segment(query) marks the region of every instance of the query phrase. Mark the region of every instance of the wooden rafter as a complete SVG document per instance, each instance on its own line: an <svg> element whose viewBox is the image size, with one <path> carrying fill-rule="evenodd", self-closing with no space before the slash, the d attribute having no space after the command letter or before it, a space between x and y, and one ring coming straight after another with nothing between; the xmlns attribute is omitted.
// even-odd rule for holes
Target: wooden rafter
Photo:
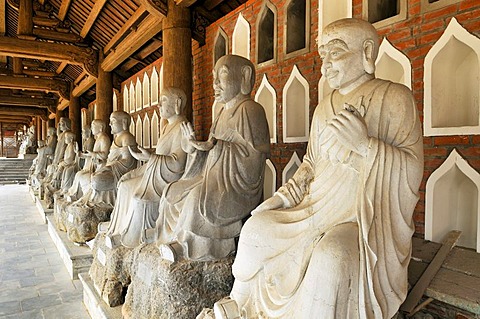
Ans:
<svg viewBox="0 0 480 319"><path fill-rule="evenodd" d="M77 85L75 87L72 91L72 95L75 97L79 97L93 86L96 82L96 78L90 75L89 75L86 77Z"/></svg>
<svg viewBox="0 0 480 319"><path fill-rule="evenodd" d="M68 100L70 96L70 87L67 82L53 79L38 78L30 77L18 77L12 76L4 75L0 77L0 88L21 89L27 89L31 90L40 91L55 92L61 97Z"/></svg>
<svg viewBox="0 0 480 319"><path fill-rule="evenodd" d="M198 1L196 0L175 0L175 4L179 6L188 7L189 7Z"/></svg>
<svg viewBox="0 0 480 319"><path fill-rule="evenodd" d="M83 66L88 73L95 76L97 75L98 59L98 52L90 48L85 48L72 45L60 44L13 38L12 37L0 36L0 55L5 55L15 57L19 57L33 59L57 61L70 63Z"/></svg>
<svg viewBox="0 0 480 319"><path fill-rule="evenodd" d="M62 2L59 11L58 16L59 20L64 21L65 18L69 10L72 0L62 0Z"/></svg>
<svg viewBox="0 0 480 319"><path fill-rule="evenodd" d="M32 108L20 106L4 106L0 105L0 114L20 115L33 116L38 116L42 117L43 120L47 120L48 116L48 113L46 109L40 108Z"/></svg>
<svg viewBox="0 0 480 319"><path fill-rule="evenodd" d="M56 100L43 98L30 97L10 95L0 95L0 105L21 106L45 107L56 108Z"/></svg>
<svg viewBox="0 0 480 319"><path fill-rule="evenodd" d="M86 21L81 30L80 35L83 38L85 38L89 32L103 8L107 1L108 0L96 0L91 12L90 13Z"/></svg>
<svg viewBox="0 0 480 319"><path fill-rule="evenodd" d="M162 19L159 20L158 16L149 15L145 20L141 22L136 30L131 32L115 49L115 50L106 56L101 65L104 71L109 72L113 70L141 47L153 37L162 30Z"/></svg>
<svg viewBox="0 0 480 319"><path fill-rule="evenodd" d="M64 61L65 62L61 62L61 64L59 66L56 70L57 75L58 74L61 74L65 68L68 64L68 63Z"/></svg>

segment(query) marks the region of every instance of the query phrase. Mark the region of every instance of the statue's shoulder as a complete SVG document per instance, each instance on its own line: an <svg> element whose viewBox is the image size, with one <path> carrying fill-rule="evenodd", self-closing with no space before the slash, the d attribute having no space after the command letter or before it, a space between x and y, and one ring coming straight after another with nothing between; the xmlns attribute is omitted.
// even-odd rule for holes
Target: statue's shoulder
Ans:
<svg viewBox="0 0 480 319"><path fill-rule="evenodd" d="M265 111L262 105L252 99L249 99L245 101L239 106L242 108L251 116L258 117L256 116L265 117Z"/></svg>
<svg viewBox="0 0 480 319"><path fill-rule="evenodd" d="M122 146L132 146L137 145L135 137L128 131L122 131L118 137L117 143L118 142L119 142L118 144Z"/></svg>

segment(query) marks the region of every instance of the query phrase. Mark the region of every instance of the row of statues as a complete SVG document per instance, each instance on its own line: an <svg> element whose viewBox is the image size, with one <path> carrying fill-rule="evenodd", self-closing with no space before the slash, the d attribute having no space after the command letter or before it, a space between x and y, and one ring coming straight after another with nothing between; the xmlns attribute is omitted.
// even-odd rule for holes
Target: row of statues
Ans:
<svg viewBox="0 0 480 319"><path fill-rule="evenodd" d="M362 20L349 18L336 21L325 27L319 39L319 53L323 61L321 71L333 91L318 106L314 112L306 155L295 175L270 198L262 202L265 162L270 153L269 130L263 107L250 97L255 81L255 67L248 59L233 55L222 56L215 65L213 75L215 100L223 105L216 116L207 141L197 141L193 127L184 116L186 97L182 89L165 88L161 94L160 113L162 120L159 141L154 153L139 147L129 132L130 116L122 111L113 112L110 118L111 133L114 137L111 146L102 122L95 120L90 127L96 142L90 148L77 153L67 120L60 121L60 132L54 156L43 181L49 192L55 192L55 205L66 223L81 224L78 211L87 208L91 211L84 218L94 215L98 206L107 205L111 210L100 220L95 242L97 250L126 251L129 257L117 258L118 263L140 256L142 251L157 251L162 268L171 265L203 265L234 260L232 268L234 282L228 297L221 299L210 309L204 309L197 318L393 318L407 294L407 268L411 254L411 240L414 230L412 217L423 172L423 147L421 127L412 93L402 85L375 78L375 61L379 46L378 34L371 24ZM101 261L96 254L94 267L108 267L109 259ZM74 154L85 159L85 165L80 170ZM53 153L46 144L38 149L45 154ZM79 238L79 243L92 238ZM135 272L130 269L132 283Z"/></svg>

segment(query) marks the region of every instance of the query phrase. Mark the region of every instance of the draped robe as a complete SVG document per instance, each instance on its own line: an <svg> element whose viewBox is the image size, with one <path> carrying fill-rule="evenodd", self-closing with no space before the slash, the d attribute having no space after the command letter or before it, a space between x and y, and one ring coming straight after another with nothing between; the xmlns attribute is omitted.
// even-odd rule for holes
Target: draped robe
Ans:
<svg viewBox="0 0 480 319"><path fill-rule="evenodd" d="M158 241L164 243L176 240L184 246L186 258L197 260L208 260L222 258L235 250L234 238L240 233L242 221L259 202L262 196L264 167L266 159L269 154L269 133L265 113L261 105L250 99L244 99L229 109L222 107L209 133L218 141L206 155L206 159L199 173L187 176L167 186L161 199L157 224ZM199 155L197 151L193 156Z"/></svg>
<svg viewBox="0 0 480 319"><path fill-rule="evenodd" d="M411 92L403 86L386 81L375 79L365 83L345 97L348 104L355 105L359 98L363 100L363 111L369 138L368 155L364 158L341 145L327 125L340 108L332 102L335 91L320 103L314 114L309 142L303 162L293 177L276 192L284 201L286 208L261 212L252 216L242 228L237 255L233 267L235 282L231 295L248 318L336 318L389 319L395 314L407 294L407 268L411 254L411 237L414 231L412 216L418 197L417 193L423 172L423 143L420 124Z"/></svg>
<svg viewBox="0 0 480 319"><path fill-rule="evenodd" d="M119 234L122 245L133 248L146 241L145 230L154 228L158 215L159 202L164 187L169 183L178 180L182 175L184 171L186 159L186 154L182 148L181 144L182 138L181 123L186 122L185 117L181 117L173 123L165 125L162 129L157 144L155 154L152 153L147 163L129 173L130 178L119 184L118 193L107 234L112 235Z"/></svg>

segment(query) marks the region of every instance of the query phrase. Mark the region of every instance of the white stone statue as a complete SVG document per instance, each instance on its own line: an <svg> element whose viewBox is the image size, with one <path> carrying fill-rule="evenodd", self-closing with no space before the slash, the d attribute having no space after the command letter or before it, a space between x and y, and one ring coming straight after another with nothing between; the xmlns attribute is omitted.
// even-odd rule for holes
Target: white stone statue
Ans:
<svg viewBox="0 0 480 319"><path fill-rule="evenodd" d="M175 88L164 88L161 97L160 114L162 121L158 143L154 154L150 154L147 150L139 147L141 152L135 152L131 149L132 155L139 160L148 162L137 169L132 170L121 177L118 185L118 193L107 234L113 242L121 243L125 247L133 248L147 241L146 231L151 229L153 238L153 232L158 215L159 203L163 190L167 184L177 180L181 177L184 171L187 156L182 147L182 134L181 125L187 121L184 114L187 97L182 90Z"/></svg>
<svg viewBox="0 0 480 319"><path fill-rule="evenodd" d="M243 220L258 204L262 198L264 167L270 150L268 125L263 107L252 99L250 95L255 81L255 68L249 60L239 56L227 55L218 60L214 69L214 82L215 100L225 104L218 113L210 131L210 136L207 142L197 141L191 124L182 123L183 134L187 140L185 147L187 153L198 158L191 158L187 164L186 174L178 181L168 185L160 201L159 216L157 220L157 238L161 254L168 259L184 259L206 261L224 258L236 250L235 239L239 235ZM200 162L202 153L205 158Z"/></svg>
<svg viewBox="0 0 480 319"><path fill-rule="evenodd" d="M395 315L407 292L407 269L411 254L411 237L414 232L413 211L418 199L418 191L423 172L423 150L421 126L412 94L405 86L374 78L375 62L378 50L378 38L375 28L365 21L354 19L343 19L332 23L325 28L319 42L319 53L323 61L321 71L334 91L321 102L314 113L307 152L296 174L270 198L257 207L242 229L236 258L232 268L235 281L230 297L217 303L214 308L216 318L335 318L390 319Z"/></svg>
<svg viewBox="0 0 480 319"><path fill-rule="evenodd" d="M57 141L56 129L53 127L49 127L47 131L47 139L45 142L39 143L37 151L38 156L37 157L34 170L31 179L31 187L37 192L46 174L46 170L51 161L51 157L55 152Z"/></svg>
<svg viewBox="0 0 480 319"><path fill-rule="evenodd" d="M73 182L74 177L78 169L77 153L78 149L78 145L75 139L75 133L68 131L65 134L65 139L66 147L63 160L59 164L55 174L61 175L60 178L61 182L59 192L65 192L69 189Z"/></svg>

